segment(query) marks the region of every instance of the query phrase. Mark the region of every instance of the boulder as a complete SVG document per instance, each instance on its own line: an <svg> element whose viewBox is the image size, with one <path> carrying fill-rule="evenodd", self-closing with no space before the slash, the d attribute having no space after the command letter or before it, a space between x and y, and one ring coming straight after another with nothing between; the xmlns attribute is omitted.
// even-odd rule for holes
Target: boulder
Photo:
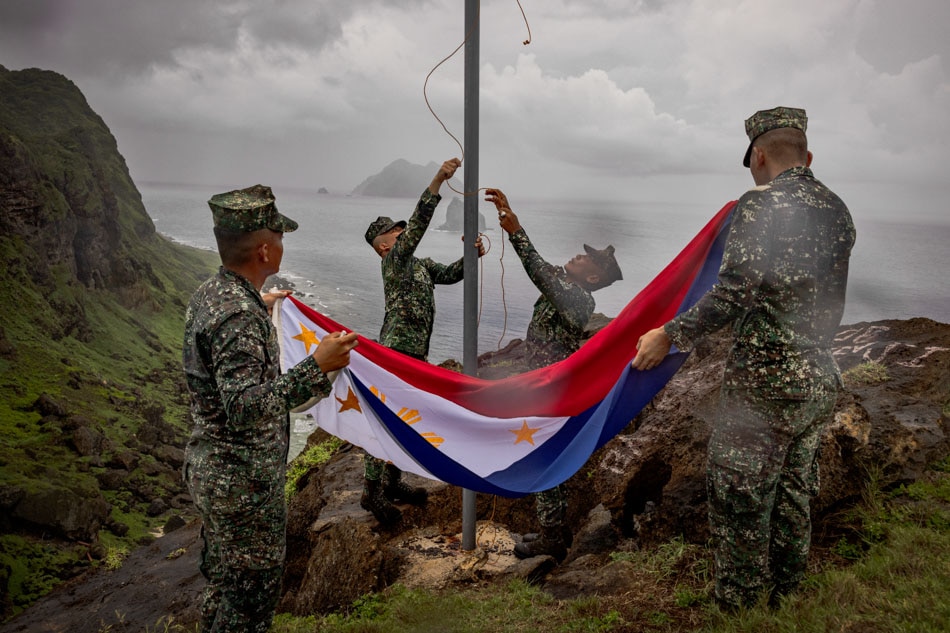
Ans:
<svg viewBox="0 0 950 633"><path fill-rule="evenodd" d="M41 491L25 493L11 511L11 517L18 522L25 522L46 531L68 539L88 542L96 540L99 530L109 517L111 506L99 493L82 493L59 487L52 487Z"/></svg>
<svg viewBox="0 0 950 633"><path fill-rule="evenodd" d="M71 433L70 440L70 444L79 455L83 457L93 457L95 462L99 462L103 451L107 449L110 443L100 431L94 428L87 426L82 426L77 428Z"/></svg>

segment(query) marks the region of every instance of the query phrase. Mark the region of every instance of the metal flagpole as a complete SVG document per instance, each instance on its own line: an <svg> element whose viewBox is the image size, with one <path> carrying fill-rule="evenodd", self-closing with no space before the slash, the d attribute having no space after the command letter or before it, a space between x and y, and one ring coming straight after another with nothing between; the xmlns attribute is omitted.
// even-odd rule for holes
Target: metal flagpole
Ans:
<svg viewBox="0 0 950 633"><path fill-rule="evenodd" d="M478 263L477 250L472 247L478 236L478 163L479 151L478 140L479 126L479 0L465 0L465 33L464 76L464 187L463 205L464 221L464 246L463 267L464 277L463 300L463 370L465 374L473 376L477 374L478 336ZM462 550L475 550L476 543L475 534L476 492L463 488L462 513Z"/></svg>

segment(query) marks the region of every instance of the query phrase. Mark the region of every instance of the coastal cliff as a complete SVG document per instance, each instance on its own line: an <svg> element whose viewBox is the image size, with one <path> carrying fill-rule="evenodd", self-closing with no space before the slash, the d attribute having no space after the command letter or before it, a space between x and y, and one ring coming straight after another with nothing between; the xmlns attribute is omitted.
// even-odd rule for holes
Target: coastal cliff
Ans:
<svg viewBox="0 0 950 633"><path fill-rule="evenodd" d="M179 357L184 305L193 290L216 266L215 255L175 245L156 233L111 132L73 83L58 73L34 69L13 72L0 66L0 270L0 299L4 306L0 323L0 456L0 580L3 617L7 617L57 584L109 556L120 556L147 541L176 513L182 488L178 471L186 425Z"/></svg>

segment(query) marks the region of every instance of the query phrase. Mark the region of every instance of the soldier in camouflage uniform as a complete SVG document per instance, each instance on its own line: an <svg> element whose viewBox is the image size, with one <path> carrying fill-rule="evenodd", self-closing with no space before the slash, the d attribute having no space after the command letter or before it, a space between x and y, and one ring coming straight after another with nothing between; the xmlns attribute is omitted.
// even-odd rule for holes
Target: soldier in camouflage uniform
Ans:
<svg viewBox="0 0 950 633"><path fill-rule="evenodd" d="M326 373L348 365L350 351L356 344L356 334L333 333L325 337L313 353L284 375L280 375L277 337L260 291L267 277L278 272L283 253L283 233L295 230L298 224L278 212L270 189L260 185L213 196L209 201L222 265L218 273L202 284L193 295L186 312L183 351L183 368L190 397L193 432L185 450L184 478L202 520L203 549L200 570L208 581L201 606L202 632L267 632L278 600L285 553L286 513L284 487L289 444L289 410L315 397L325 397L332 389Z"/></svg>
<svg viewBox="0 0 950 633"><path fill-rule="evenodd" d="M715 544L715 600L728 611L752 604L768 589L772 605L796 587L804 577L811 535L809 503L819 488L817 452L824 423L831 417L841 379L830 348L844 310L849 258L856 234L847 205L813 175L805 132L807 119L802 109L780 107L756 113L744 123L750 144L742 164L749 168L757 186L742 196L735 209L717 283L694 307L640 338L634 368L651 369L675 346L688 351L699 338L731 324L734 341L724 372L719 415L709 442L707 468L710 525Z"/></svg>
<svg viewBox="0 0 950 633"><path fill-rule="evenodd" d="M535 303L525 340L525 356L529 369L540 368L565 359L580 348L585 328L594 310L595 304L592 292L623 278L611 245L601 251L584 244L585 253L576 255L562 267L549 264L537 252L510 206L504 193L496 189L486 189L486 200L493 203L498 211L500 225L505 230L529 277L542 294ZM526 558L544 554L563 560L572 541L572 533L565 523L567 503L563 486L556 486L536 494L536 508L541 531L540 535L526 535L524 542L516 544L514 551L517 557Z"/></svg>
<svg viewBox="0 0 950 633"><path fill-rule="evenodd" d="M440 264L429 258L417 258L414 253L426 231L441 197L439 193L442 183L452 178L462 161L454 158L444 162L426 190L422 194L408 223L381 216L370 224L364 236L380 257L385 299L385 313L379 341L383 345L423 361L427 359L435 315L434 284L457 284L463 277L463 258L449 265ZM428 499L425 488L410 486L402 480L402 471L397 467L367 454L364 458L364 487L360 506L370 511L384 525L393 525L401 519L401 512L392 503L398 501L423 506ZM485 252L479 237L476 244L480 258Z"/></svg>

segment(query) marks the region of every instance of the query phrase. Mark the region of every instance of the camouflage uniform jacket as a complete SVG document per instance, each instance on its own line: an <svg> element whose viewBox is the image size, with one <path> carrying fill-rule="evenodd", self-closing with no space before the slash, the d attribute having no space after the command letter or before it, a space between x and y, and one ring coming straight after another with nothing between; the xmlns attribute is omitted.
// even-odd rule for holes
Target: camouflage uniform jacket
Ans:
<svg viewBox="0 0 950 633"><path fill-rule="evenodd" d="M197 468L209 484L227 486L230 480L272 481L283 476L289 445L289 410L316 396L326 396L332 386L311 355L284 375L280 374L277 336L260 293L243 277L222 267L217 274L202 284L194 294L187 309L183 350L183 368L191 399L191 415L194 426L186 451L186 467Z"/></svg>
<svg viewBox="0 0 950 633"><path fill-rule="evenodd" d="M438 264L429 258L417 258L414 254L428 227L441 196L432 194L427 187L421 196L405 229L381 263L385 302L385 314L379 341L387 347L425 358L428 354L435 313L434 284L455 284L463 278L463 259L449 265Z"/></svg>
<svg viewBox="0 0 950 633"><path fill-rule="evenodd" d="M734 339L723 377L723 388L745 390L764 399L805 399L840 384L840 376L830 348L844 309L850 252L856 236L850 213L841 199L815 178L808 167L797 167L784 171L768 184L754 188L741 197L734 212L717 283L697 304L665 325L665 330L677 347L688 351L700 337L732 324Z"/></svg>
<svg viewBox="0 0 950 633"><path fill-rule="evenodd" d="M540 257L523 228L511 234L509 238L529 277L542 294L535 303L532 318L529 324L525 341L526 349L526 359L530 367L539 368L564 359L579 349L585 328L594 310L595 302L591 292L568 279L563 267L550 264Z"/></svg>

